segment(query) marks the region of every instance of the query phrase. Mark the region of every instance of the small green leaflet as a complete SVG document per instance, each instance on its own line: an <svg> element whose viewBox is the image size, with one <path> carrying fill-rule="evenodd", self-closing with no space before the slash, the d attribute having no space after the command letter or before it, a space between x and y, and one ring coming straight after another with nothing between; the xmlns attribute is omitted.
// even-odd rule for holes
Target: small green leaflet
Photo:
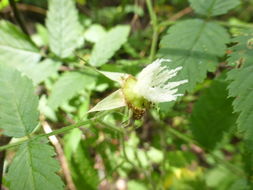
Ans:
<svg viewBox="0 0 253 190"><path fill-rule="evenodd" d="M32 140L34 141L27 142L21 145L11 165L7 174L7 180L10 184L10 190L63 190L63 183L60 178L60 177L56 175L60 168L57 160L51 157L56 155L53 148L44 142L42 142L42 139Z"/></svg>
<svg viewBox="0 0 253 190"><path fill-rule="evenodd" d="M88 42L89 41L93 43L97 43L106 33L106 30L100 25L96 24L92 25L87 29L87 31L85 33L85 38Z"/></svg>
<svg viewBox="0 0 253 190"><path fill-rule="evenodd" d="M38 108L38 98L35 94L33 85L32 81L25 76L22 76L20 72L10 67L0 64L0 84L1 88L0 95L0 128L4 129L4 134L9 136L18 137L22 137L27 135L33 131L38 124L38 119L39 115Z"/></svg>
<svg viewBox="0 0 253 190"><path fill-rule="evenodd" d="M64 103L74 97L77 93L83 89L89 89L93 88L95 84L95 80L94 76L90 76L85 74L83 74L76 72L68 72L61 76L57 82L54 85L52 89L51 95L49 97L48 104L51 108L56 109Z"/></svg>
<svg viewBox="0 0 253 190"><path fill-rule="evenodd" d="M10 65L18 69L38 62L41 57L39 49L34 45L32 41L29 40L28 36L27 36L23 33L14 25L6 21L1 20L3 21L0 21L0 37L1 35L0 42L0 64L3 64Z"/></svg>
<svg viewBox="0 0 253 190"><path fill-rule="evenodd" d="M232 52L229 59L229 65L236 65L241 68L234 68L228 73L227 80L232 83L228 86L229 92L229 96L236 98L233 103L234 111L238 112L239 116L237 120L238 128L240 132L244 132L245 138L247 141L251 141L252 146L253 132L253 74L253 62L252 64L253 57L251 41L253 37L253 33L251 30L250 33L246 33L242 36L234 38L233 42L237 41L237 44L231 48Z"/></svg>
<svg viewBox="0 0 253 190"><path fill-rule="evenodd" d="M168 34L164 36L161 42L161 47L159 52L159 56L171 59L173 61L166 65L170 68L175 68L181 65L183 68L178 74L175 78L175 81L187 79L190 81L187 84L179 87L180 92L184 94L184 91L191 91L195 88L196 84L201 82L205 79L207 71L214 71L218 63L218 57L223 56L226 49L226 45L229 41L229 36L227 32L224 28L217 24L213 22L208 22L198 19L192 19L177 23L168 30Z"/></svg>
<svg viewBox="0 0 253 190"><path fill-rule="evenodd" d="M100 39L95 45L92 51L91 57L90 60L90 64L93 66L97 66L95 67L101 66L107 62L114 54L117 50L119 50L122 45L126 42L130 31L130 27L128 26L117 26L113 28L102 37Z"/></svg>
<svg viewBox="0 0 253 190"><path fill-rule="evenodd" d="M78 13L75 7L75 2L72 0L49 0L49 9L47 13L47 17L46 24L49 34L49 46L52 52L61 58L65 58L71 55L74 50L78 47L80 47L83 43L84 38L83 29L78 19Z"/></svg>
<svg viewBox="0 0 253 190"><path fill-rule="evenodd" d="M227 13L227 12L240 4L240 0L189 0L191 6L197 13L208 16L214 16L221 15Z"/></svg>
<svg viewBox="0 0 253 190"><path fill-rule="evenodd" d="M191 123L190 127L195 138L199 143L208 149L212 149L222 140L224 132L229 132L232 126L235 124L236 116L233 112L232 102L233 98L227 98L228 94L227 89L226 91L227 85L226 81L216 79L212 83L210 87L203 92L199 99L194 105L194 106L191 118Z"/></svg>

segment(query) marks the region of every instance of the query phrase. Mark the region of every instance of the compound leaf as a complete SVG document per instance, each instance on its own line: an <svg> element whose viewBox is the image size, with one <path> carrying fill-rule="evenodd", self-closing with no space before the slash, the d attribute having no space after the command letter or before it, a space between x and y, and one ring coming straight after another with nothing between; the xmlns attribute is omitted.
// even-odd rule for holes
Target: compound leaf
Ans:
<svg viewBox="0 0 253 190"><path fill-rule="evenodd" d="M38 107L38 97L35 95L32 81L25 76L21 76L20 72L10 67L0 64L0 84L1 88L0 95L0 128L4 129L4 134L15 137L20 137L25 136L32 132L37 125L38 121L39 114L37 109Z"/></svg>
<svg viewBox="0 0 253 190"><path fill-rule="evenodd" d="M218 57L223 56L225 52L226 48L226 44L229 40L229 36L225 29L217 24L212 22L206 22L202 20L198 19L189 20L183 21L173 26L168 30L168 34L164 36L161 42L161 48L159 54L159 56L171 59L173 62L167 63L168 67L175 68L181 65L183 68L178 74L175 78L175 81L180 80L188 79L190 81L185 85L180 86L179 89L181 92L188 91L192 91L195 87L197 83L201 82L205 79L207 71L214 71L218 63Z"/></svg>
<svg viewBox="0 0 253 190"><path fill-rule="evenodd" d="M113 28L99 39L99 40L95 45L92 51L92 52L90 60L90 64L97 67L102 65L106 63L114 54L117 50L119 50L122 45L126 42L130 31L130 27L128 26L117 26Z"/></svg>
<svg viewBox="0 0 253 190"><path fill-rule="evenodd" d="M7 174L7 179L10 184L10 190L63 190L63 183L60 178L60 177L55 174L60 168L58 162L51 157L55 155L54 149L47 144L41 142L40 143L41 139L35 140L28 142L21 145L13 161L10 166L9 170Z"/></svg>
<svg viewBox="0 0 253 190"><path fill-rule="evenodd" d="M240 4L240 0L189 0L192 8L198 13L203 15L210 16L215 16L227 13L227 12L235 7Z"/></svg>
<svg viewBox="0 0 253 190"><path fill-rule="evenodd" d="M78 17L78 13L75 7L75 2L72 0L49 0L49 9L47 15L46 25L49 33L49 44L51 51L61 58L65 58L71 55L73 51L83 43L84 36L82 27L79 22Z"/></svg>

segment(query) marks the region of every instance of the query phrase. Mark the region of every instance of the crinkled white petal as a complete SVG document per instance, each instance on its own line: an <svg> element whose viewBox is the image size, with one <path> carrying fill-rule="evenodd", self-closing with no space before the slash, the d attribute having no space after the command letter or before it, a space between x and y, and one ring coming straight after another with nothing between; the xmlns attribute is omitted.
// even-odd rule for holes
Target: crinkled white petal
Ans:
<svg viewBox="0 0 253 190"><path fill-rule="evenodd" d="M91 109L88 112L102 111L114 109L126 106L125 98L121 89L114 92L102 100L98 103Z"/></svg>
<svg viewBox="0 0 253 190"><path fill-rule="evenodd" d="M182 67L178 67L174 69L170 70L167 69L169 68L163 67L162 66L163 70L155 76L154 77L152 81L152 85L156 85L156 86L160 85L164 85L168 80L176 76L178 71L179 71L183 68Z"/></svg>
<svg viewBox="0 0 253 190"><path fill-rule="evenodd" d="M135 92L139 94L146 99L152 102L156 103L174 101L176 100L178 96L182 96L182 94L177 94L175 93L179 90L175 88L180 85L188 82L188 80L184 80L173 82L168 82L168 80L176 76L178 71L179 71L183 68L182 67L178 67L174 69L169 70L167 67L160 65L165 61L169 61L171 60L163 59L158 59L143 69L137 77L137 82L135 88L134 87Z"/></svg>
<svg viewBox="0 0 253 190"><path fill-rule="evenodd" d="M108 78L114 81L119 83L121 85L123 84L124 80L130 76L129 74L116 72L100 71L99 72Z"/></svg>
<svg viewBox="0 0 253 190"><path fill-rule="evenodd" d="M166 84L163 88L166 89L172 89L182 84L184 84L188 82L188 80L182 80L180 81L174 82L170 82Z"/></svg>
<svg viewBox="0 0 253 190"><path fill-rule="evenodd" d="M151 86L155 76L160 72L161 72L163 67L161 66L162 62L169 62L172 60L168 59L157 59L152 63L147 66L139 73L137 77L137 81L136 88L144 92Z"/></svg>
<svg viewBox="0 0 253 190"><path fill-rule="evenodd" d="M148 92L149 93L146 93L143 97L151 102L155 103L159 103L164 102L174 101L176 100L178 96L182 96L182 94L175 94L178 90L179 89L168 90L160 88L150 88Z"/></svg>

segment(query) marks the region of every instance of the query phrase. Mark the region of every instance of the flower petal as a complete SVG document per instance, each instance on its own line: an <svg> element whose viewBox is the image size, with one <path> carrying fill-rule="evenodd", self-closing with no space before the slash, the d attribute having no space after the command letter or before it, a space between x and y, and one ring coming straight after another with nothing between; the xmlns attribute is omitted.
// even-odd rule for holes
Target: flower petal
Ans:
<svg viewBox="0 0 253 190"><path fill-rule="evenodd" d="M167 61L165 62L169 62L172 60L168 59L157 59L152 63L147 66L138 74L137 79L136 90L138 91L142 91L141 94L146 92L152 85L152 82L155 76L160 72L161 72L161 63Z"/></svg>
<svg viewBox="0 0 253 190"><path fill-rule="evenodd" d="M88 112L102 111L114 109L126 106L126 104L122 90L121 89L114 92L102 100L98 103L90 110Z"/></svg>

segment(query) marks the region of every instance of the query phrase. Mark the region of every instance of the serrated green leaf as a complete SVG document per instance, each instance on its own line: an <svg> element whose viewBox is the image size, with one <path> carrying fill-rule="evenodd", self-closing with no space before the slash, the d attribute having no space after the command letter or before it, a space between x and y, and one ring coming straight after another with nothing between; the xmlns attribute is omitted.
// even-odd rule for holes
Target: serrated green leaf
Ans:
<svg viewBox="0 0 253 190"><path fill-rule="evenodd" d="M188 91L192 91L195 87L197 83L201 82L205 79L207 71L214 71L218 63L218 57L224 55L226 47L226 44L229 40L229 36L225 29L217 24L212 22L206 22L202 20L198 19L189 20L183 21L173 26L168 30L168 34L164 36L161 42L161 48L159 52L159 56L171 59L173 62L167 63L168 67L175 68L182 65L183 69L175 76L175 81L187 79L190 81L186 85L180 86L179 89L181 92Z"/></svg>
<svg viewBox="0 0 253 190"><path fill-rule="evenodd" d="M49 9L47 15L46 25L49 33L49 46L51 51L61 58L65 58L71 55L73 51L83 43L84 36L82 27L79 22L78 17L78 13L75 7L75 2L72 0L49 0Z"/></svg>
<svg viewBox="0 0 253 190"><path fill-rule="evenodd" d="M53 86L51 95L49 97L48 104L51 108L56 109L64 103L75 96L78 92L85 88L88 89L95 85L95 79L94 77L83 74L76 72L68 72L60 77L58 81Z"/></svg>
<svg viewBox="0 0 253 190"><path fill-rule="evenodd" d="M234 99L227 98L228 94L227 89L227 83L219 80L215 80L209 88L205 90L198 100L195 104L193 110L191 118L191 123L190 127L195 138L200 144L209 149L213 149L216 145L218 143L222 140L224 133L229 131L234 124L235 124L236 116L233 112L232 101Z"/></svg>
<svg viewBox="0 0 253 190"><path fill-rule="evenodd" d="M227 12L240 4L240 0L189 0L191 6L197 13L208 16L215 16L227 13Z"/></svg>
<svg viewBox="0 0 253 190"><path fill-rule="evenodd" d="M0 95L0 128L4 129L4 134L9 136L18 137L22 137L27 135L32 132L37 125L38 121L39 114L37 109L38 107L38 98L35 94L33 84L31 80L24 76L21 76L20 72L10 67L0 64L0 84L1 88Z"/></svg>
<svg viewBox="0 0 253 190"><path fill-rule="evenodd" d="M106 63L114 54L117 50L119 50L122 45L126 42L130 31L130 27L128 26L117 26L113 28L102 37L95 45L92 51L91 57L90 60L90 64L97 67L102 65Z"/></svg>
<svg viewBox="0 0 253 190"><path fill-rule="evenodd" d="M235 111L240 113L237 122L239 131L241 132L245 132L245 135L246 139L252 139L253 135L253 82L253 65L249 66L238 69L231 70L228 74L228 78L227 79L232 81L232 83L228 86L229 92L229 96L234 97L236 97L233 103L233 106Z"/></svg>
<svg viewBox="0 0 253 190"><path fill-rule="evenodd" d="M81 142L78 147L75 153L74 152L72 158L70 161L70 166L73 179L76 186L78 190L88 189L91 190L97 190L99 182L98 173L94 167L94 161L91 157L88 150L89 150L89 146L85 142Z"/></svg>
<svg viewBox="0 0 253 190"><path fill-rule="evenodd" d="M5 64L10 65L16 68L19 68L24 66L27 65L33 64L38 62L41 57L39 50L29 39L25 34L20 31L17 27L9 22L5 21L1 20L3 21L0 21L0 37L1 35L0 42L0 64Z"/></svg>
<svg viewBox="0 0 253 190"><path fill-rule="evenodd" d="M231 40L232 43L236 43L236 45L232 46L230 49L232 53L230 54L229 55L228 61L229 65L234 66L238 66L243 65L247 66L252 64L253 54L252 48L253 46L252 40L253 38L253 32L249 30L250 31L244 31L242 35L236 37Z"/></svg>
<svg viewBox="0 0 253 190"><path fill-rule="evenodd" d="M233 105L235 112L239 112L239 116L237 120L238 128L240 132L244 132L246 140L249 140L253 138L253 98L253 66L252 61L253 57L251 40L253 36L251 31L250 33L235 38L233 41L238 43L235 46L231 48L232 52L230 55L229 61L230 65L236 65L240 68L235 68L231 70L228 74L227 80L232 82L228 85L229 92L229 96L234 97Z"/></svg>
<svg viewBox="0 0 253 190"><path fill-rule="evenodd" d="M55 155L54 149L50 146L39 141L42 139L34 141L27 142L21 145L13 161L10 166L7 176L7 180L9 181L10 185L10 190L63 190L63 183L60 178L60 177L56 175L60 168L58 162L51 157Z"/></svg>

